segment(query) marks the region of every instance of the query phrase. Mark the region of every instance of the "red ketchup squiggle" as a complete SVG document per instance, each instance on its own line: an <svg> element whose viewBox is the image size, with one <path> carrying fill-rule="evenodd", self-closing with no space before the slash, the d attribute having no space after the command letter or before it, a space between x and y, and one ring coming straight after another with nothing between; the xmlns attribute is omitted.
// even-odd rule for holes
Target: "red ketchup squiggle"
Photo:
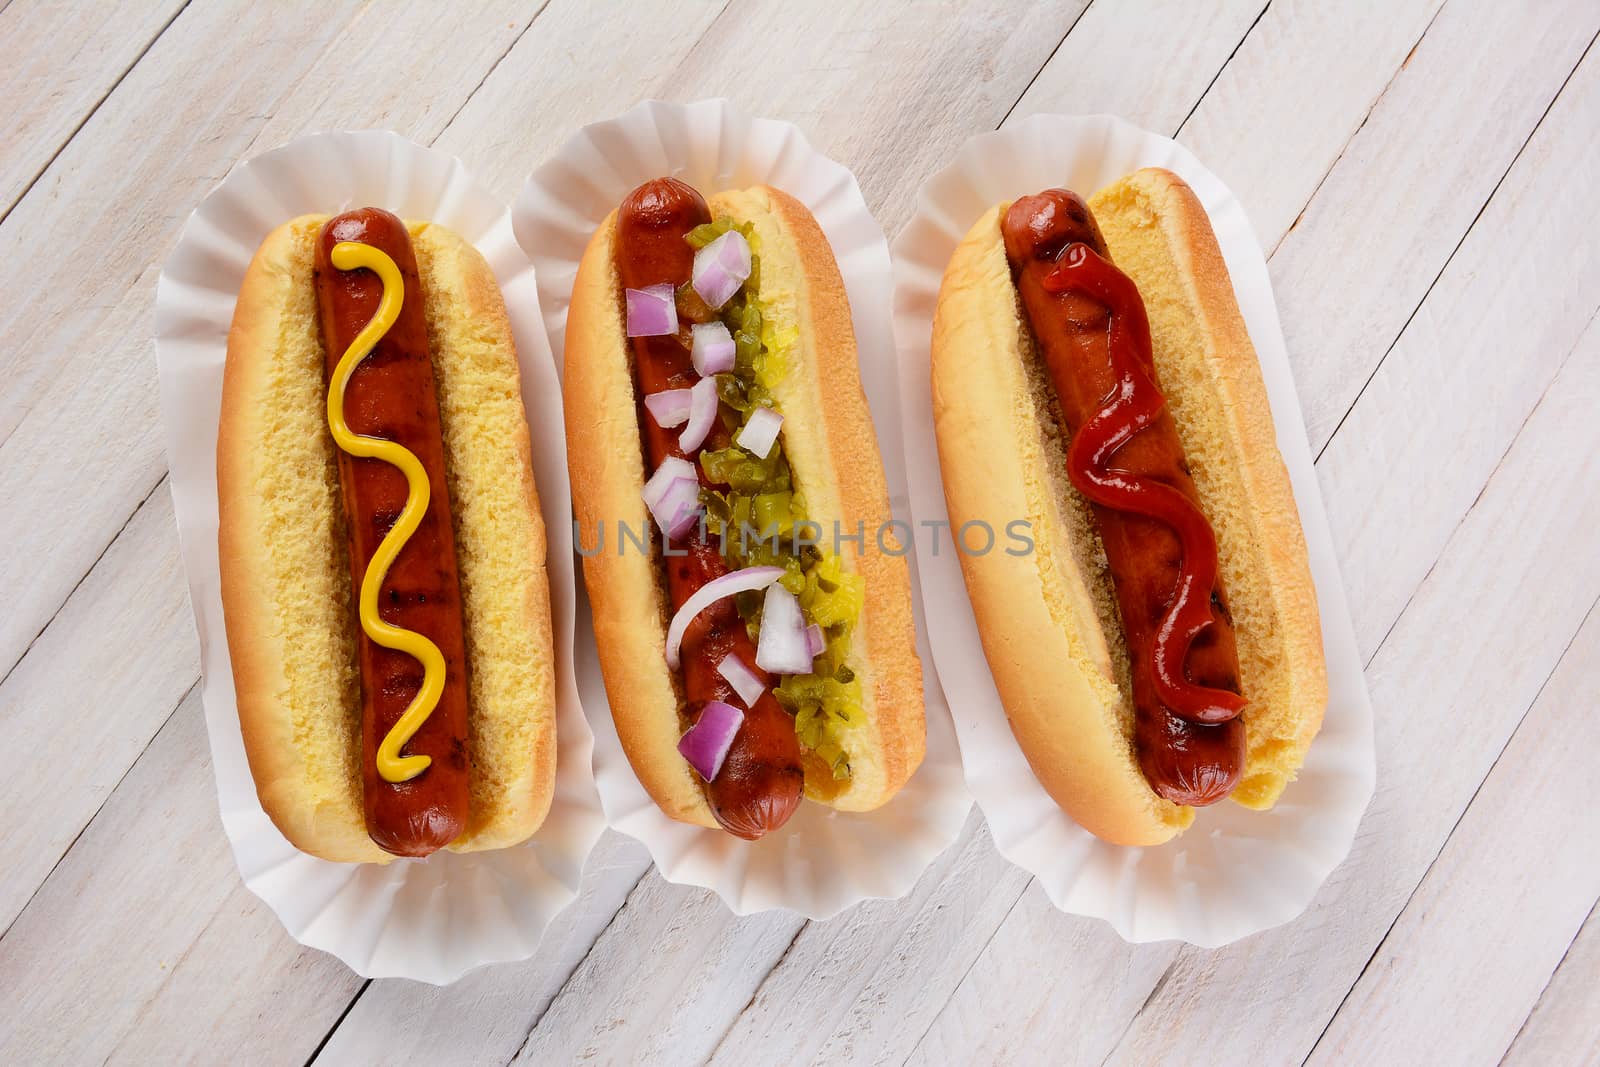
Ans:
<svg viewBox="0 0 1600 1067"><path fill-rule="evenodd" d="M1194 639L1214 622L1208 597L1217 580L1218 556L1214 530L1196 504L1175 487L1110 466L1114 454L1136 434L1156 421L1167 402L1155 380L1148 318L1134 283L1110 262L1079 241L1064 249L1054 270L1044 279L1044 289L1049 293L1079 292L1109 309L1109 354L1115 383L1103 407L1078 430L1067 450L1067 473L1074 487L1096 504L1149 517L1174 529L1183 552L1178 582L1151 644L1153 682L1160 702L1176 716L1195 724L1220 724L1235 718L1248 703L1239 693L1193 684L1183 667Z"/></svg>

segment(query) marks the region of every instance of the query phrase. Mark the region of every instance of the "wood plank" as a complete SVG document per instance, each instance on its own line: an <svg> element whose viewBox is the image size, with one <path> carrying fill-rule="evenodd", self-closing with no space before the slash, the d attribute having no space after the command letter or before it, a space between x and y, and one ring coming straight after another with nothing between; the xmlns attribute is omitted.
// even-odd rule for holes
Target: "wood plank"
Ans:
<svg viewBox="0 0 1600 1067"><path fill-rule="evenodd" d="M1366 655L1431 568L1459 518L1466 513L1511 440L1600 306L1600 245L1573 239L1571 219L1549 205L1584 202L1593 196L1593 176L1600 168L1600 144L1591 135L1593 115L1600 114L1600 50L1590 50L1321 457L1319 475L1346 584L1361 593L1350 600L1359 644Z"/></svg>
<svg viewBox="0 0 1600 1067"><path fill-rule="evenodd" d="M955 1062L1101 1064L1132 1017L1136 1015L1177 951L1172 945L1129 945L1105 923L1059 912L1033 881L914 1049L909 1063L933 1065Z"/></svg>
<svg viewBox="0 0 1600 1067"><path fill-rule="evenodd" d="M1018 902L1031 877L1008 863L996 867L993 846L980 815L974 811L959 841L937 859L907 897L898 901L870 901L828 922L808 923L717 1047L713 1062L732 1065L756 1062L904 1062L933 1018L933 1010L948 996L986 945L993 929ZM931 986L926 996L910 997L907 991ZM886 953L884 945L898 945L900 950ZM903 1006L917 1015L902 1015Z"/></svg>
<svg viewBox="0 0 1600 1067"><path fill-rule="evenodd" d="M528 1040L529 1034L651 865L643 845L610 831L601 840L586 867L578 899L555 918L533 959L473 971L449 988L395 980L374 981L359 998L314 1060L319 1064L390 1063L510 1062Z"/></svg>
<svg viewBox="0 0 1600 1067"><path fill-rule="evenodd" d="M285 10L235 12L219 5L189 5L56 158L28 197L0 224L0 247L11 253L0 268L7 283L28 279L38 299L8 303L0 314L0 330L12 343L0 357L9 376L0 415L0 437L14 433L22 412L34 408L43 386L60 378L62 356L93 364L79 346L146 266L164 252L190 209L247 146L269 109L354 18L353 4L305 19L301 34L283 34ZM96 250L95 271L67 258L21 255L65 240L92 242ZM94 240L86 228L98 224Z"/></svg>
<svg viewBox="0 0 1600 1067"><path fill-rule="evenodd" d="M1591 909L1589 916L1533 1011L1511 1046L1503 1062L1514 1067L1578 1060L1589 1062L1600 1061L1600 984L1593 979L1600 970L1600 904Z"/></svg>
<svg viewBox="0 0 1600 1067"><path fill-rule="evenodd" d="M1496 1059L1510 1046L1600 893L1600 808L1592 802L1593 754L1600 746L1600 716L1594 714L1594 679L1600 676L1600 614L1593 610L1440 854L1314 1049L1310 1063L1465 1062ZM1546 402L1593 413L1600 404L1600 332L1592 336L1593 357L1561 374ZM1600 477L1600 459L1586 459L1591 478Z"/></svg>
<svg viewBox="0 0 1600 1067"><path fill-rule="evenodd" d="M787 911L770 911L742 919L734 917L716 896L704 890L667 883L654 870L646 876L549 1007L518 1054L515 1062L531 1064L566 1063L593 1058L644 1063L702 1061L716 1045L724 1024L750 996L806 920Z"/></svg>
<svg viewBox="0 0 1600 1067"><path fill-rule="evenodd" d="M7 990L7 1025L0 1028L0 1061L9 1063L100 1062L112 1056L142 1062L201 1059L213 1062L255 1062L267 1048L273 1059L304 1062L361 982L333 957L295 945L268 910L241 886L227 841L221 832L198 690L182 702L108 803L0 942L0 988Z"/></svg>
<svg viewBox="0 0 1600 1067"><path fill-rule="evenodd" d="M1201 5L1183 0L1120 0L1114 3L1092 3L1016 105L1007 121L1016 121L1036 113L1111 114L1168 136L1175 134L1267 6L1264 0L1229 0Z"/></svg>
<svg viewBox="0 0 1600 1067"><path fill-rule="evenodd" d="M1401 65L1445 0L1371 0L1333 5L1302 1L1270 5L1177 136L1240 197L1265 248L1272 249L1288 229Z"/></svg>
<svg viewBox="0 0 1600 1067"><path fill-rule="evenodd" d="M523 35L470 97L433 144L468 160L476 177L490 190L510 203L533 168L582 125L625 111L640 99L668 97L668 79L696 48L728 7L728 1L683 0L653 6L648 33L639 32L639 10L628 4L600 5L573 0L557 0L540 13L536 30Z"/></svg>
<svg viewBox="0 0 1600 1067"><path fill-rule="evenodd" d="M7 214L68 141L188 0L164 0L106 5L69 3L58 0L21 0L0 9L0 98L7 106L0 118L0 143L7 147L0 159L0 220Z"/></svg>
<svg viewBox="0 0 1600 1067"><path fill-rule="evenodd" d="M6 929L198 679L199 661L192 620L179 565L171 501L164 484L136 515L0 689L0 724L11 741L8 773L0 781L0 817L12 855L0 870L0 931ZM162 635L151 642L141 635Z"/></svg>
<svg viewBox="0 0 1600 1067"><path fill-rule="evenodd" d="M223 5L193 5L186 9L52 164L31 194L0 225L0 288L35 295L0 306L0 497L13 505L0 516L0 541L14 549L0 560L0 580L18 592L0 622L0 673L10 667L154 485L164 469L155 377L149 372L150 286L189 209L241 158L306 129L388 125L425 141L436 135L533 16L512 0L497 5L472 5L468 20L420 58L415 44L437 26L428 7L341 9L328 4L254 5L236 12ZM36 250L93 231L94 271L70 256L39 257ZM97 492L61 492L59 471L73 471ZM415 93L418 75L431 79L428 93Z"/></svg>
<svg viewBox="0 0 1600 1067"><path fill-rule="evenodd" d="M1141 1063L1181 1054L1201 1042L1221 1055L1298 1056L1306 1054L1426 869L1548 666L1580 608L1566 589L1537 578L1541 565L1523 559L1511 568L1516 576L1468 602L1436 592L1445 584L1470 585L1489 567L1500 566L1499 545L1481 537L1477 527L1492 527L1496 538L1515 537L1520 517L1503 513L1491 519L1469 520L1477 544L1441 563L1446 576L1430 581L1374 664L1374 698L1379 707L1406 708L1409 721L1380 723L1379 762L1386 775L1350 858L1329 882L1310 911L1292 924L1216 953L1184 950L1111 1062ZM1461 635L1460 620L1467 611L1487 612L1519 594L1546 601L1549 617L1496 617L1493 626L1519 631L1511 643L1482 623ZM1447 632L1459 644L1461 661L1470 663L1458 683L1420 675L1417 667ZM1536 540L1545 551L1576 551L1584 537L1569 529ZM1569 579L1592 595L1600 589L1593 573ZM1222 1020L1241 1017L1248 1005L1252 1025L1242 1028ZM1472 722L1470 744L1462 744L1461 720ZM1534 520L1548 527L1547 515Z"/></svg>
<svg viewBox="0 0 1600 1067"><path fill-rule="evenodd" d="M1378 720L1379 790L1347 862L1337 870L1309 911L1294 923L1214 953L1185 948L1110 1062L1150 1062L1201 1046L1220 1059L1272 1059L1307 1055L1418 884L1600 592L1600 560L1591 549L1600 500L1592 491L1600 431L1590 407L1566 399L1593 396L1600 332L1592 325L1570 366L1533 412L1375 655L1367 671ZM1426 424L1390 420L1390 437L1368 436L1362 453L1327 452L1321 465L1325 480L1342 464L1391 454L1417 434L1433 438L1436 454L1451 454L1486 421L1482 410L1433 404L1438 382L1415 372L1389 398L1401 410L1433 412ZM1333 502L1367 500L1373 513L1369 537L1395 542L1394 530L1416 504L1416 489L1387 463L1374 463L1366 494L1349 475ZM1479 278L1476 295L1488 315L1524 315L1527 293L1470 255L1451 264ZM1569 87L1577 106L1600 85L1592 63ZM1450 367L1471 375L1472 346L1450 346ZM1580 123L1548 128L1553 140L1588 139ZM1440 323L1426 305L1416 322ZM1495 199L1520 195L1509 183Z"/></svg>
<svg viewBox="0 0 1600 1067"><path fill-rule="evenodd" d="M1441 12L1271 257L1271 270L1313 452L1320 451L1439 274L1600 27L1600 8L1588 0L1568 0L1522 7L1489 0L1454 0Z"/></svg>
<svg viewBox="0 0 1600 1067"><path fill-rule="evenodd" d="M1020 5L1000 0L983 0L963 5L924 5L910 18L899 6L862 0L824 5L798 5L786 0L756 0L717 22L705 39L662 85L667 98L686 100L730 91L747 112L796 122L811 143L852 170L885 233L892 237L911 215L916 187L930 174L947 164L949 154L972 133L996 127L1074 24L1089 0ZM783 41L781 49L751 47L751 41Z"/></svg>
<svg viewBox="0 0 1600 1067"><path fill-rule="evenodd" d="M7 612L0 614L0 679L4 679L133 514L160 481L166 468L159 424L156 378L151 365L149 339L153 333L152 297L158 266L144 266L129 291L105 295L110 307L82 345L94 353L125 352L106 361L92 384L69 370L32 406L20 411L17 430L0 442L0 498L16 503L0 513L0 541L10 550L0 557L0 579L13 584ZM48 338L40 343L65 362L65 351ZM0 404L9 403L10 386L0 387ZM84 427L83 434L62 433L62 426Z"/></svg>

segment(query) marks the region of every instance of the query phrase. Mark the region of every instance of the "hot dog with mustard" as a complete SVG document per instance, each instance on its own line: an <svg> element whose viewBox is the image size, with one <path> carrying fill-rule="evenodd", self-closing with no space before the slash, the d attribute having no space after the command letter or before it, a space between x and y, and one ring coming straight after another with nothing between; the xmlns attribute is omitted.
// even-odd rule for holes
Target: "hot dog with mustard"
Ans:
<svg viewBox="0 0 1600 1067"><path fill-rule="evenodd" d="M513 342L500 293L483 258L460 237L437 225L404 222L385 210L366 207L333 217L303 215L266 238L247 271L229 336L218 447L219 541L225 619L246 752L264 809L291 842L305 852L340 862L374 862L511 845L534 833L551 803L554 768L554 679L544 541Z"/></svg>

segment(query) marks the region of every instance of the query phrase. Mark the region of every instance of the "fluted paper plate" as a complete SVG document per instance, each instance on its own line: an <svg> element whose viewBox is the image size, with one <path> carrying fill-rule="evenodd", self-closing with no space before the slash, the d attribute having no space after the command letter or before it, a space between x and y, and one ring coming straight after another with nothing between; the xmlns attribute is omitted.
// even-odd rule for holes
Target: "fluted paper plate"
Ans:
<svg viewBox="0 0 1600 1067"><path fill-rule="evenodd" d="M1323 726L1298 777L1271 812L1252 812L1229 802L1200 810L1192 828L1164 846L1142 849L1109 845L1087 833L1056 807L1037 780L1014 739L987 666L955 554L921 555L922 600L938 623L931 634L938 674L955 716L967 781L1003 856L1035 875L1053 903L1064 911L1105 919L1129 941L1178 939L1213 948L1286 921L1299 914L1347 853L1375 785L1372 713L1265 264L1248 218L1234 195L1181 145L1110 116L1039 116L970 140L947 166L920 187L915 215L896 240L894 313L907 453L923 458L910 472L911 508L919 523L948 521L938 465L930 395L930 343L933 314L944 267L972 224L993 204L1059 185L1089 194L1143 166L1167 167L1190 184L1209 214L1264 375L1278 436L1303 525L1319 602L1329 681L1329 701Z"/></svg>
<svg viewBox="0 0 1600 1067"><path fill-rule="evenodd" d="M798 129L789 123L744 116L722 99L685 104L646 101L618 118L585 127L531 174L513 208L516 236L536 266L545 321L555 352L562 352L571 290L582 254L595 229L632 189L650 178L677 175L706 194L768 183L800 199L815 216L831 244L848 292L865 390L873 415L894 511L903 519L907 500L889 306L891 274L887 244L850 171L812 148ZM920 613L918 631L927 715L927 755L919 771L893 800L873 813L847 814L807 801L783 829L752 845L718 831L674 822L661 813L632 773L612 723L592 638L581 618L577 655L583 704L595 733L594 770L610 825L644 843L666 879L712 889L739 915L779 907L824 919L863 899L896 897L907 892L934 857L955 840L970 808L948 710L933 676Z"/></svg>
<svg viewBox="0 0 1600 1067"><path fill-rule="evenodd" d="M270 906L298 942L335 954L363 977L396 976L446 984L478 965L532 956L550 919L576 896L583 864L604 826L590 770L592 738L578 700L571 655L574 607L569 496L557 377L540 318L534 271L515 243L505 208L477 186L458 160L382 130L309 135L240 165L194 210L161 273L156 300L157 360L170 470L182 555L201 644L203 699L224 827L246 886ZM380 205L406 218L431 219L458 232L483 252L501 284L517 347L546 538L555 643L558 753L555 795L547 820L530 842L511 849L369 865L329 863L296 851L274 827L258 801L243 747L220 599L215 458L226 338L239 286L257 246L274 227L300 213L341 211L356 205Z"/></svg>

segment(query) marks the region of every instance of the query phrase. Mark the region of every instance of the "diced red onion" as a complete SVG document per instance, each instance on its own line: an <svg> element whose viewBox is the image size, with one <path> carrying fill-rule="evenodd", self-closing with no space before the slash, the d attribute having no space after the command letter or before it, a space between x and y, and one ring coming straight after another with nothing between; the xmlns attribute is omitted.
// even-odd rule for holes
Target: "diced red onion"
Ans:
<svg viewBox="0 0 1600 1067"><path fill-rule="evenodd" d="M665 282L642 289L625 289L627 319L626 332L629 337L668 335L678 333L678 323L674 285Z"/></svg>
<svg viewBox="0 0 1600 1067"><path fill-rule="evenodd" d="M752 410L745 425L740 431L736 439L737 445L764 459L770 454L784 420L782 415L771 408L759 405Z"/></svg>
<svg viewBox="0 0 1600 1067"><path fill-rule="evenodd" d="M736 344L727 327L719 321L692 326L692 339L691 360L697 372L706 377L733 370L736 362Z"/></svg>
<svg viewBox="0 0 1600 1067"><path fill-rule="evenodd" d="M641 495L663 533L670 538L679 538L695 525L700 511L699 482L695 466L682 458L668 456L645 484Z"/></svg>
<svg viewBox="0 0 1600 1067"><path fill-rule="evenodd" d="M729 683L747 707L754 707L755 702L765 693L766 687L762 681L737 655L730 653L719 662L717 670Z"/></svg>
<svg viewBox="0 0 1600 1067"><path fill-rule="evenodd" d="M751 273L751 250L745 237L736 230L730 230L700 249L695 255L692 273L692 287L711 308L720 309L737 291Z"/></svg>
<svg viewBox="0 0 1600 1067"><path fill-rule="evenodd" d="M690 413L688 421L679 439L680 446L685 453L692 454L702 446L714 425L718 414L719 404L716 378L707 377L699 380L690 390Z"/></svg>
<svg viewBox="0 0 1600 1067"><path fill-rule="evenodd" d="M814 623L806 628L805 633L809 653L813 658L819 655L826 649L826 641L822 626Z"/></svg>
<svg viewBox="0 0 1600 1067"><path fill-rule="evenodd" d="M676 670L681 666L680 651L683 638L688 626L698 614L713 603L739 592L756 590L768 587L785 573L782 567L746 567L712 580L692 594L674 615L669 625L665 649L667 663L670 669Z"/></svg>
<svg viewBox="0 0 1600 1067"><path fill-rule="evenodd" d="M695 527L699 516L699 483L683 479L673 479L668 484L658 504L652 509L652 513L663 533L670 539L681 539Z"/></svg>
<svg viewBox="0 0 1600 1067"><path fill-rule="evenodd" d="M679 738L678 750L707 783L715 779L721 768L744 719L744 711L722 701L710 701L704 707L694 725Z"/></svg>
<svg viewBox="0 0 1600 1067"><path fill-rule="evenodd" d="M773 673L788 674L808 674L813 668L805 631L806 624L797 598L781 585L774 584L767 587L756 655L756 666Z"/></svg>
<svg viewBox="0 0 1600 1067"><path fill-rule="evenodd" d="M671 428L682 425L689 419L691 411L691 390L686 388L664 390L645 396L644 403L655 422L664 429Z"/></svg>
<svg viewBox="0 0 1600 1067"><path fill-rule="evenodd" d="M647 504L653 508L664 492L668 483L675 480L698 480L698 473L694 465L685 459L670 455L664 460L646 483L642 494Z"/></svg>

